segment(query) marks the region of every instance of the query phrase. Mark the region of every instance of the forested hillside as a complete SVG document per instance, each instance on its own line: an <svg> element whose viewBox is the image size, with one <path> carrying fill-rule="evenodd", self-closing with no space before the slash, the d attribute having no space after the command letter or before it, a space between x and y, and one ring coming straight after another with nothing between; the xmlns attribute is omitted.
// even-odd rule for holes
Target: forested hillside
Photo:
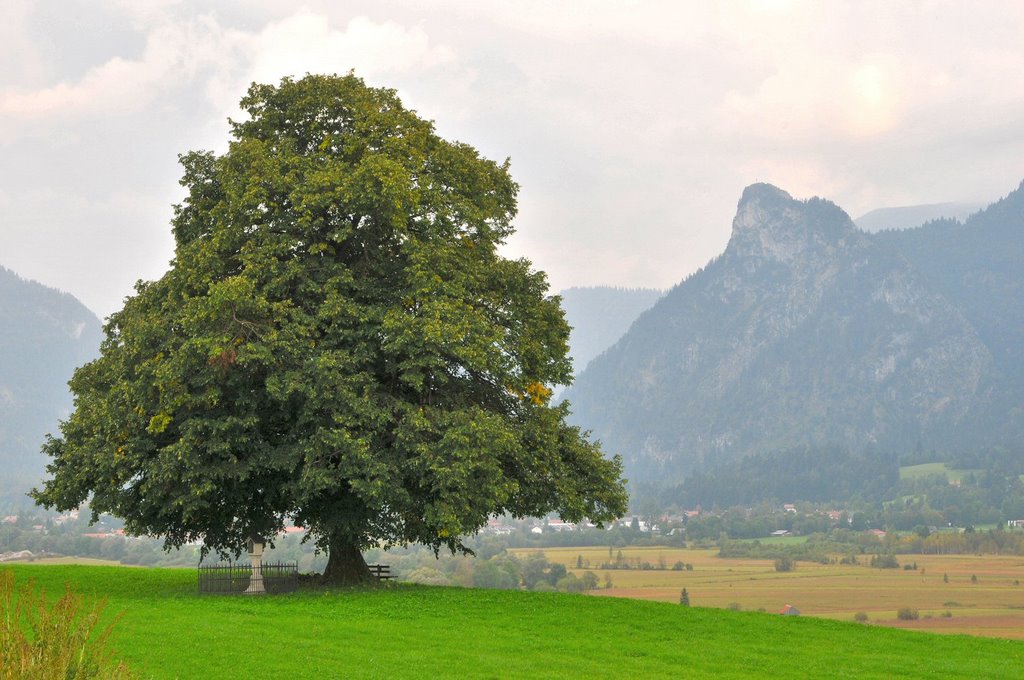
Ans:
<svg viewBox="0 0 1024 680"><path fill-rule="evenodd" d="M8 507L32 504L23 494L34 484L38 484L46 460L39 450L46 433L55 431L59 419L69 412L71 400L67 384L75 368L97 355L101 336L100 322L93 313L72 296L21 278L0 266L0 468L4 472L0 480L0 506Z"/></svg>

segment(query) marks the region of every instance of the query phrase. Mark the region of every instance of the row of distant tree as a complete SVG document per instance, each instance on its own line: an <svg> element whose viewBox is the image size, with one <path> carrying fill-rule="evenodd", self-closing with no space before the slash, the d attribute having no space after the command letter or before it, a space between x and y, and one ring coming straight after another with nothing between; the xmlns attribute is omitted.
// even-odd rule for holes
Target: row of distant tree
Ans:
<svg viewBox="0 0 1024 680"><path fill-rule="evenodd" d="M953 481L942 473L909 479L900 479L900 456L887 452L853 452L840 447L807 447L755 455L691 475L682 483L671 488L649 486L634 490L633 506L649 514L664 508L751 508L767 502L777 507L783 502L803 501L847 510L854 529L889 528L907 531L919 525L952 526L980 525L1024 519L1024 451L997 448L942 455L921 452L903 457L903 464L942 461L951 469L969 471ZM687 528L692 537L717 536L722 530L735 537L757 537L781 528L806 533L828 529L821 519L761 516L752 520L724 517L707 519Z"/></svg>

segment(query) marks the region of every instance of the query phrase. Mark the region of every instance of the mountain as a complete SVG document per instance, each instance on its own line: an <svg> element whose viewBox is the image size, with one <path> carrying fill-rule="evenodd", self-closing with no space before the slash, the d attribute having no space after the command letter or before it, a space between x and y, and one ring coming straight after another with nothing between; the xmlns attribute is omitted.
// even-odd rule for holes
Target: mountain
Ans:
<svg viewBox="0 0 1024 680"><path fill-rule="evenodd" d="M854 220L855 224L863 231L876 232L887 230L898 230L917 227L929 222L942 219L962 221L984 208L984 204L964 202L947 202L941 203L876 209Z"/></svg>
<svg viewBox="0 0 1024 680"><path fill-rule="evenodd" d="M986 209L973 215L962 224L954 220L938 220L915 229L878 234L877 238L895 249L922 274L930 285L960 306L993 352L999 370L1019 379L1024 379L1020 372L1024 365L1024 324L1021 315L1024 310L1024 181L1015 191Z"/></svg>
<svg viewBox="0 0 1024 680"><path fill-rule="evenodd" d="M0 506L5 507L30 504L24 493L40 480L46 460L39 451L46 433L55 431L59 418L68 416L73 402L66 384L75 368L97 356L102 335L100 322L94 314L72 296L19 277L0 266L0 468L5 472L0 478Z"/></svg>
<svg viewBox="0 0 1024 680"><path fill-rule="evenodd" d="M656 289L599 287L573 287L561 291L562 306L572 330L569 343L575 372L580 373L592 359L611 346L622 336L641 313L652 306L664 292Z"/></svg>
<svg viewBox="0 0 1024 680"><path fill-rule="evenodd" d="M799 201L772 185L757 184L743 191L725 253L665 294L612 348L591 362L564 396L572 403L575 421L602 440L607 451L622 454L631 483L666 482L756 453L806 446L838 446L854 450L899 450L1016 444L1024 439L1024 376L1021 369L1024 338L1021 286L1024 187L962 224L947 220L904 232L864 233L833 203L817 198Z"/></svg>

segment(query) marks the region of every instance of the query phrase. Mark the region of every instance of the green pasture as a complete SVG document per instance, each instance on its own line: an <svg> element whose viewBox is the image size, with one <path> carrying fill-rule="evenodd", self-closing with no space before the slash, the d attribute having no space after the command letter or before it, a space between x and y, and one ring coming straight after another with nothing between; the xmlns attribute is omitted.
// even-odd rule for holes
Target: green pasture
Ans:
<svg viewBox="0 0 1024 680"><path fill-rule="evenodd" d="M146 678L262 677L273 678L542 678L713 677L985 678L1019 677L1024 665L1024 642L926 634L829 620L721 610L606 597L398 585L366 590L310 590L282 596L198 596L192 570L76 566L12 565L19 585L32 579L55 597L67 583L83 595L108 599L107 617L123 612L112 641L115 651Z"/></svg>
<svg viewBox="0 0 1024 680"><path fill-rule="evenodd" d="M932 475L938 475L945 476L948 481L953 482L960 482L962 478L971 473L980 474L984 470L976 469L955 469L951 468L945 463L937 462L900 467L899 475L901 480L909 480L916 479Z"/></svg>
<svg viewBox="0 0 1024 680"><path fill-rule="evenodd" d="M752 543L756 541L763 545L789 546L796 545L801 545L807 542L808 536L797 536L791 535L789 536L770 536L757 538L743 539L738 539L739 541Z"/></svg>

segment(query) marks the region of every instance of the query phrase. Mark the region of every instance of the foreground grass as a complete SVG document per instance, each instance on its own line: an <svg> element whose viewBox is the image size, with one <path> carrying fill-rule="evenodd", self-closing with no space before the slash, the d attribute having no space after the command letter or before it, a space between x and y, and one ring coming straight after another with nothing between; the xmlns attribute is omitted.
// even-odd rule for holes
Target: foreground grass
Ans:
<svg viewBox="0 0 1024 680"><path fill-rule="evenodd" d="M13 571L0 569L0 679L9 680L27 677L45 679L81 680L96 678L128 680L133 677L123 664L116 661L105 647L113 624L102 631L95 630L103 612L103 601L84 604L83 599L68 589L54 602L30 583L16 586Z"/></svg>
<svg viewBox="0 0 1024 680"><path fill-rule="evenodd" d="M62 592L65 581L83 595L108 598L108 615L123 611L110 643L127 663L148 678L193 678L226 676L242 672L257 677L318 678L513 678L731 677L970 678L1019 677L1024 664L1024 642L932 635L817 619L684 607L662 603L568 595L405 586L364 591L311 591L276 597L197 596L193 570L18 565L13 567L19 583L32 578L50 592Z"/></svg>

